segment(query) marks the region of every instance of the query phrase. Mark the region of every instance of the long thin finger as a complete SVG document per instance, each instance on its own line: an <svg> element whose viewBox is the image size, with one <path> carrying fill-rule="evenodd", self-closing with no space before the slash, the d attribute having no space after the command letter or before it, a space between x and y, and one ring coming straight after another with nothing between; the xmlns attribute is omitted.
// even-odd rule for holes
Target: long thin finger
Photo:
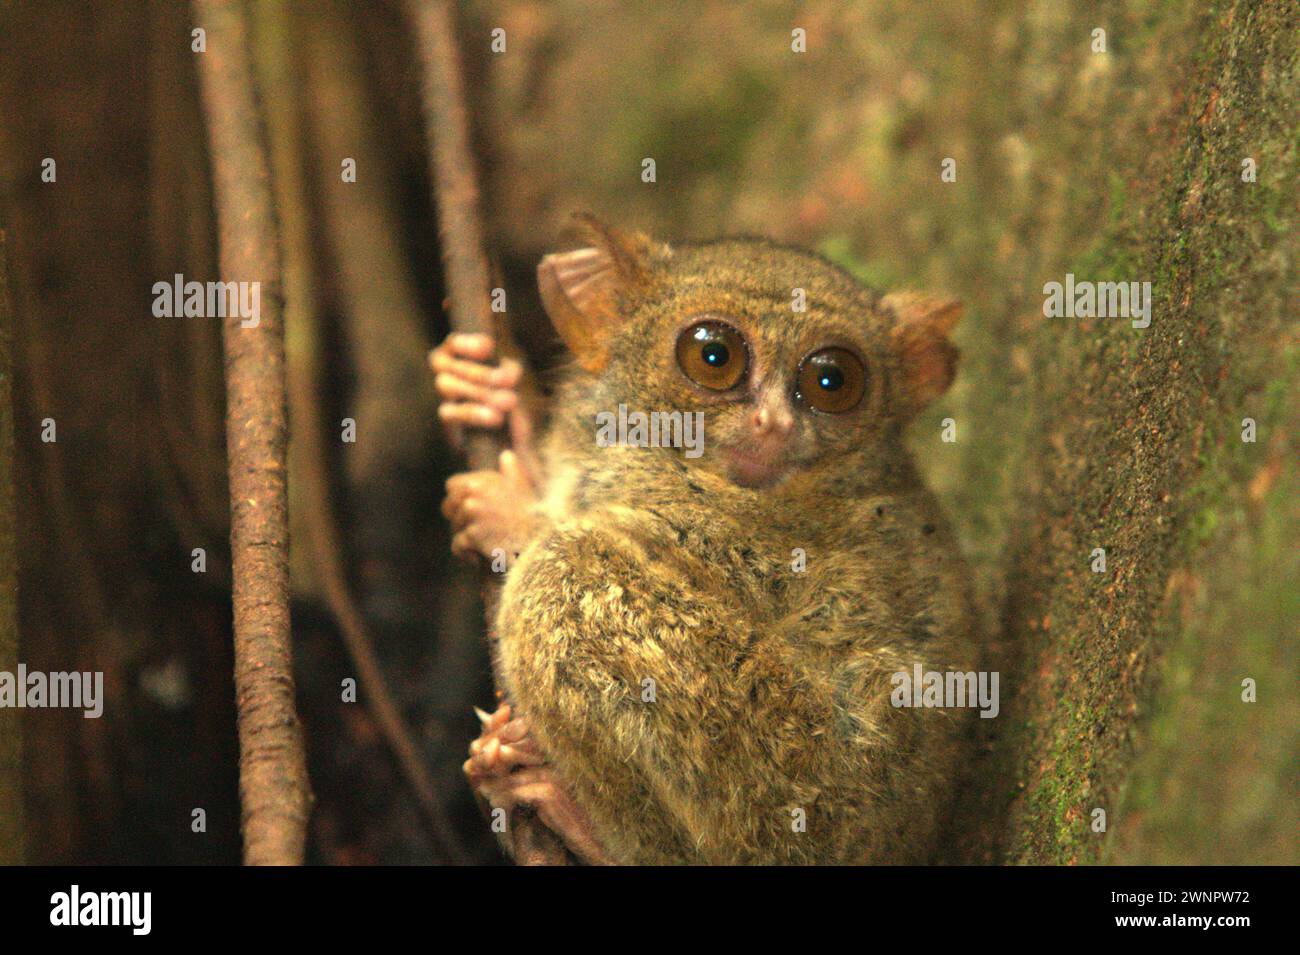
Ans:
<svg viewBox="0 0 1300 955"><path fill-rule="evenodd" d="M522 717L518 717L501 726L497 734L504 743L517 743L527 737L528 733L527 723Z"/></svg>
<svg viewBox="0 0 1300 955"><path fill-rule="evenodd" d="M509 774L507 778L510 785L517 789L529 786L553 786L555 781L554 773L550 769L538 767L526 767Z"/></svg>
<svg viewBox="0 0 1300 955"><path fill-rule="evenodd" d="M500 427L506 418L504 412L489 405L484 405L461 403L441 403L438 409L439 419L446 424L464 425L469 427L490 428Z"/></svg>
<svg viewBox="0 0 1300 955"><path fill-rule="evenodd" d="M469 525L474 521L478 510L475 500L460 498L448 498L443 502L442 511L444 516L456 532L467 530Z"/></svg>
<svg viewBox="0 0 1300 955"><path fill-rule="evenodd" d="M510 704L506 703L502 703L498 707L491 715L488 723L486 727L486 731L495 731L504 726L510 721L512 712Z"/></svg>
<svg viewBox="0 0 1300 955"><path fill-rule="evenodd" d="M469 333L455 332L447 336L440 348L457 356L482 361L491 359L495 351L494 342L492 336L480 333Z"/></svg>
<svg viewBox="0 0 1300 955"><path fill-rule="evenodd" d="M463 494L487 485L493 482L497 476L498 472L491 470L460 471L447 479L444 486L448 494Z"/></svg>
<svg viewBox="0 0 1300 955"><path fill-rule="evenodd" d="M459 511L461 502L467 492L461 491L454 491L449 488L441 506L442 515L449 520L452 520Z"/></svg>
<svg viewBox="0 0 1300 955"><path fill-rule="evenodd" d="M511 767L528 766L540 766L545 764L546 760L541 754L527 748L508 745L501 745L499 753L499 764Z"/></svg>
<svg viewBox="0 0 1300 955"><path fill-rule="evenodd" d="M498 463L499 470L504 478L513 485L522 489L532 489L532 481L519 456L511 450L503 450L499 456Z"/></svg>
<svg viewBox="0 0 1300 955"><path fill-rule="evenodd" d="M442 509L444 515L451 527L454 534L471 530L476 524L476 511L475 502L471 501L464 503L450 504L445 501Z"/></svg>
<svg viewBox="0 0 1300 955"><path fill-rule="evenodd" d="M533 440L533 426L531 417L525 405L518 402L509 414L509 427L512 447L519 457L521 468L528 477L530 484L536 485L536 476L541 474L541 467Z"/></svg>
<svg viewBox="0 0 1300 955"><path fill-rule="evenodd" d="M523 739L513 743L504 744L518 751L524 752L539 757L542 764L548 762L546 753L542 751L541 747L533 737L529 736Z"/></svg>
<svg viewBox="0 0 1300 955"><path fill-rule="evenodd" d="M435 351L430 358L430 366L437 373L450 375L487 386L512 387L518 383L520 376L518 365L503 367L488 365L456 358L445 352Z"/></svg>
<svg viewBox="0 0 1300 955"><path fill-rule="evenodd" d="M449 373L439 373L435 379L435 386L442 401L462 401L493 406L505 411L511 410L517 403L518 399L517 393L511 390L495 389L463 379Z"/></svg>
<svg viewBox="0 0 1300 955"><path fill-rule="evenodd" d="M520 362L512 358L502 358L497 368L504 376L509 376L516 383L523 379L524 369Z"/></svg>

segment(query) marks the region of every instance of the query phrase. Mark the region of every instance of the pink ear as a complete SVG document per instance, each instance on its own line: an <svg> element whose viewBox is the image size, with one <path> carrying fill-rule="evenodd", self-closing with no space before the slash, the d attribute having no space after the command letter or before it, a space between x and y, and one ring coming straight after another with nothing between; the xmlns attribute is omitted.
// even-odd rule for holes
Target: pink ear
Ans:
<svg viewBox="0 0 1300 955"><path fill-rule="evenodd" d="M538 265L538 281L542 302L557 331L581 366L590 371L601 371L608 359L605 343L618 319L619 274L610 255L599 248L583 248L575 251L546 255Z"/></svg>
<svg viewBox="0 0 1300 955"><path fill-rule="evenodd" d="M960 317L962 306L958 300L922 294L904 292L885 295L880 303L893 312L897 320L892 335L903 371L902 389L905 401L914 414L947 391L955 377L959 353L947 338Z"/></svg>
<svg viewBox="0 0 1300 955"><path fill-rule="evenodd" d="M625 234L605 225L589 214L575 215L585 246L572 251L546 255L538 265L538 282L543 304L557 331L583 368L594 373L604 368L608 360L608 342L623 316L621 311L630 295L649 281L654 261L665 259L672 254L668 246L655 243L642 233Z"/></svg>

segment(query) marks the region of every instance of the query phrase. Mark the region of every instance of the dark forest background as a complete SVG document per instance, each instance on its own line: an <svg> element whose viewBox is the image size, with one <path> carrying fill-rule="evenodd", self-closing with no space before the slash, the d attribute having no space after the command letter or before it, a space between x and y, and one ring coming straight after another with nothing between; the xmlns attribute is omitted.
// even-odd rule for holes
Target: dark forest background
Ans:
<svg viewBox="0 0 1300 955"><path fill-rule="evenodd" d="M745 230L811 246L875 285L948 291L965 299L958 386L914 428L917 457L954 518L973 566L1005 700L975 764L964 768L945 862L1300 862L1296 790L1300 751L1296 311L1297 6L1289 0L1064 3L1051 0L674 5L482 0L460 10L490 251L515 335L538 370L558 356L533 288L533 269L577 209L672 240ZM187 3L0 0L0 211L10 287L18 639L0 639L0 669L103 671L108 702L101 720L62 710L0 711L0 858L52 863L237 863L239 851L221 339L217 320L153 317L155 281L218 278L211 180ZM376 638L383 665L465 844L461 862L499 858L458 769L491 692L474 573L452 562L439 508L443 480L460 465L440 436L425 352L447 332L417 54L401 3L251 3L286 267L290 386L328 427L354 417L360 439L314 457L291 449L295 664L314 792L310 862L451 862L436 846L365 704L340 704L340 681L355 675L329 608L302 488L326 488L348 581ZM1145 332L1122 320L1044 319L1041 287L1065 277L1153 282L1156 308ZM807 30L807 53L791 53L791 28ZM658 182L640 181L642 158L656 158ZM957 443L940 442L940 420L957 421ZM207 833L190 832L193 808L207 809ZM1096 546L1108 552L1106 574L1089 569ZM1241 702L1244 678L1257 681L1258 703ZM207 572L191 572L193 548L206 549ZM341 181L342 159L356 159L357 182ZM44 158L57 160L57 182L40 180ZM45 418L57 421L57 443L40 441ZM1257 441L1241 441L1243 418L1257 422ZM956 159L957 182L940 181L946 158ZM1095 808L1107 810L1107 832L1092 831ZM490 51L494 28L505 29L506 51Z"/></svg>

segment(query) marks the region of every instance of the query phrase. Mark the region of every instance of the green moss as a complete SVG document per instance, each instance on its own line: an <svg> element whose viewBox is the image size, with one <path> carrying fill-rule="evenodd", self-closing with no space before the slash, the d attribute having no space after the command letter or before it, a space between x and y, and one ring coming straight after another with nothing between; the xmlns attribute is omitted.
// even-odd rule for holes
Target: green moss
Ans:
<svg viewBox="0 0 1300 955"><path fill-rule="evenodd" d="M693 30L674 33L673 15L646 12L643 26L666 44L648 60L636 42L574 12L563 21L571 78L552 101L585 104L572 121L554 113L505 115L500 135L521 154L518 178L556 166L537 208L585 207L672 235L743 229L813 246L873 287L929 287L959 296L967 309L955 336L963 357L955 387L913 426L911 438L924 472L948 509L973 567L992 668L1002 670L1003 715L977 728L985 757L967 768L949 856L960 861L1089 862L1125 847L1115 858L1212 859L1220 843L1137 822L1158 800L1189 820L1231 822L1240 845L1224 858L1261 854L1290 776L1278 700L1224 713L1223 747L1259 745L1231 785L1244 817L1229 821L1212 806L1226 792L1178 771L1178 755L1231 698L1213 661L1248 652L1295 679L1281 636L1297 630L1279 592L1259 582L1269 562L1291 572L1264 538L1294 534L1294 517L1271 492L1256 500L1260 471L1281 452L1286 487L1297 457L1289 448L1297 365L1285 341L1294 341L1297 6L1288 0L1140 1L1074 5L984 2L930 6L922 17L905 0L876 0L811 11L808 56L790 55L787 24L710 7ZM1153 282L1152 327L1135 331L1126 319L1044 319L1042 286L1073 271L1079 279ZM631 188L627 164L644 150L663 157L658 189ZM959 425L956 445L938 442L937 421L951 415ZM1231 616L1211 616L1203 604L1210 582ZM1094 546L1107 547L1108 572L1092 574L1087 559ZM1259 421L1258 443L1240 442L1240 419ZM939 181L939 160L957 159L957 183ZM1109 53L1092 54L1090 31L1106 28ZM1091 832L1092 809L1106 809L1110 833ZM1240 181L1244 156L1258 161L1258 182ZM1244 627L1257 600L1269 625ZM535 224L520 216L520 242L534 241Z"/></svg>
<svg viewBox="0 0 1300 955"><path fill-rule="evenodd" d="M1238 487L1219 503L1223 520L1198 561L1213 571L1188 576L1189 590L1181 595L1162 635L1168 646L1160 681L1149 702L1150 719L1139 725L1139 756L1121 794L1122 823L1105 861L1132 864L1185 863L1293 864L1300 856L1300 820L1292 797L1300 755L1300 709L1293 685L1300 661L1293 636L1300 628L1300 597L1294 583L1300 576L1300 555L1294 545L1300 482L1290 468L1261 500L1254 502ZM1258 687L1257 703L1243 702L1241 680L1254 678ZM1283 421L1291 432L1300 420L1293 414Z"/></svg>
<svg viewBox="0 0 1300 955"><path fill-rule="evenodd" d="M1285 326L1280 291L1295 281L1265 262L1280 251L1267 248L1251 221L1269 223L1265 205L1284 223L1294 218L1269 189L1239 191L1223 158L1241 151L1236 137L1246 134L1294 168L1289 135L1270 110L1287 92L1257 87L1266 61L1281 53L1271 76L1288 75L1293 54L1278 50L1273 38L1287 28L1279 6L1269 22L1236 20L1227 35L1208 39L1193 61L1203 64L1181 124L1186 137L1163 161L1167 171L1151 180L1160 158L1121 152L1105 175L1073 165L1064 153L1081 148L1071 133L1062 134L1057 161L1070 171L1064 206L1095 217L1099 193L1107 196L1101 231L1071 230L1080 252L1063 254L1062 269L1096 281L1158 275L1154 327L1136 335L1122 322L1097 322L1050 328L1033 343L1040 412L1029 432L1050 449L1032 464L1029 485L1044 488L1023 510L1022 525L1038 527L1038 537L1012 553L1009 574L1026 576L1011 587L1003 640L1031 650L1012 677L1032 685L1009 711L1013 724L1002 729L990 767L1016 781L1002 857L1021 862L1070 862L1097 859L1109 839L1089 830L1091 808L1106 808L1113 828L1128 812L1116 810L1118 789L1130 776L1131 734L1143 738L1151 669L1162 686L1205 671L1204 658L1169 660L1166 647L1177 644L1184 624L1163 598L1188 563L1216 565L1210 550L1220 545L1244 494L1242 464L1260 445L1241 447L1236 401L1263 388L1274 399L1255 402L1262 431L1275 427L1287 382L1295 381L1295 367L1267 345ZM1149 737L1167 755L1166 771L1189 742L1175 718ZM1113 574L1092 581L1078 568L1094 541L1106 545ZM1274 792L1284 763L1262 760L1244 783L1259 793ZM1197 113L1217 99L1219 110L1238 118L1234 127ZM1190 785L1181 803L1191 815L1206 815ZM1116 103L1106 114L1120 133L1130 119ZM1249 327L1234 316L1242 300L1253 303ZM1132 791L1157 793L1158 782L1134 782ZM1186 27L1165 22L1169 36L1184 36ZM1238 581L1242 601L1252 599L1246 581ZM1226 4L1206 17L1222 21ZM1267 810L1281 818L1277 802Z"/></svg>

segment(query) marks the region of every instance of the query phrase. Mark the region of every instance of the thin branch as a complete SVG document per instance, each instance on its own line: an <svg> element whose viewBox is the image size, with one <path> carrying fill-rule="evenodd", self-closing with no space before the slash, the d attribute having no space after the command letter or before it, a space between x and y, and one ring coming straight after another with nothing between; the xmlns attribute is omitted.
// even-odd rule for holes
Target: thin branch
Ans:
<svg viewBox="0 0 1300 955"><path fill-rule="evenodd" d="M15 452L12 392L13 384L12 338L14 326L8 292L4 229L0 225L0 671L16 672L19 659L17 568L17 532L14 503L14 480ZM22 755L22 724L17 709L0 710L0 865L20 865L24 857L24 823Z"/></svg>
<svg viewBox="0 0 1300 955"><path fill-rule="evenodd" d="M317 389L322 371L321 347L317 327L320 318L318 280L312 257L312 228L301 147L306 134L300 113L301 88L288 41L303 25L293 23L288 0L274 0L256 7L254 24L268 120L274 180L281 215L287 298L285 312L288 359L288 394L293 433L290 449L291 467L300 493L301 521L312 568L358 674L364 699L428 822L433 841L451 860L462 861L466 854L441 800L433 775L411 729L407 726L378 659L372 634L348 582L343 558L344 546L328 478L326 432Z"/></svg>
<svg viewBox="0 0 1300 955"><path fill-rule="evenodd" d="M266 151L260 122L244 10L239 0L195 0L196 20L206 29L207 51L197 55L209 136L218 219L221 271L225 282L261 282L260 315L245 328L237 311L223 320L226 362L228 467L230 484L236 692L241 753L240 778L245 863L253 865L302 863L311 799L301 727L295 708L289 609L286 392L280 257Z"/></svg>
<svg viewBox="0 0 1300 955"><path fill-rule="evenodd" d="M432 154L432 179L436 189L440 239L451 326L460 333L492 334L489 275L479 211L479 193L469 145L469 127L454 31L452 4L446 0L412 0L409 4L423 67L423 101ZM495 469L505 442L500 430L470 429L466 435L466 452L471 469Z"/></svg>
<svg viewBox="0 0 1300 955"><path fill-rule="evenodd" d="M469 142L469 123L454 30L453 5L447 0L408 0L423 68L423 97L427 129L432 148L432 179L436 186L440 236L452 329L463 333L494 334L490 308L489 268L484 253L483 231L479 217L479 195ZM516 809L509 818L515 861L525 865L566 865L570 857L560 840L533 815ZM494 470L505 443L501 431L470 429L466 433L466 450L471 469ZM495 579L485 568L484 583L488 635L497 694L502 697L504 684L493 623L496 595Z"/></svg>

